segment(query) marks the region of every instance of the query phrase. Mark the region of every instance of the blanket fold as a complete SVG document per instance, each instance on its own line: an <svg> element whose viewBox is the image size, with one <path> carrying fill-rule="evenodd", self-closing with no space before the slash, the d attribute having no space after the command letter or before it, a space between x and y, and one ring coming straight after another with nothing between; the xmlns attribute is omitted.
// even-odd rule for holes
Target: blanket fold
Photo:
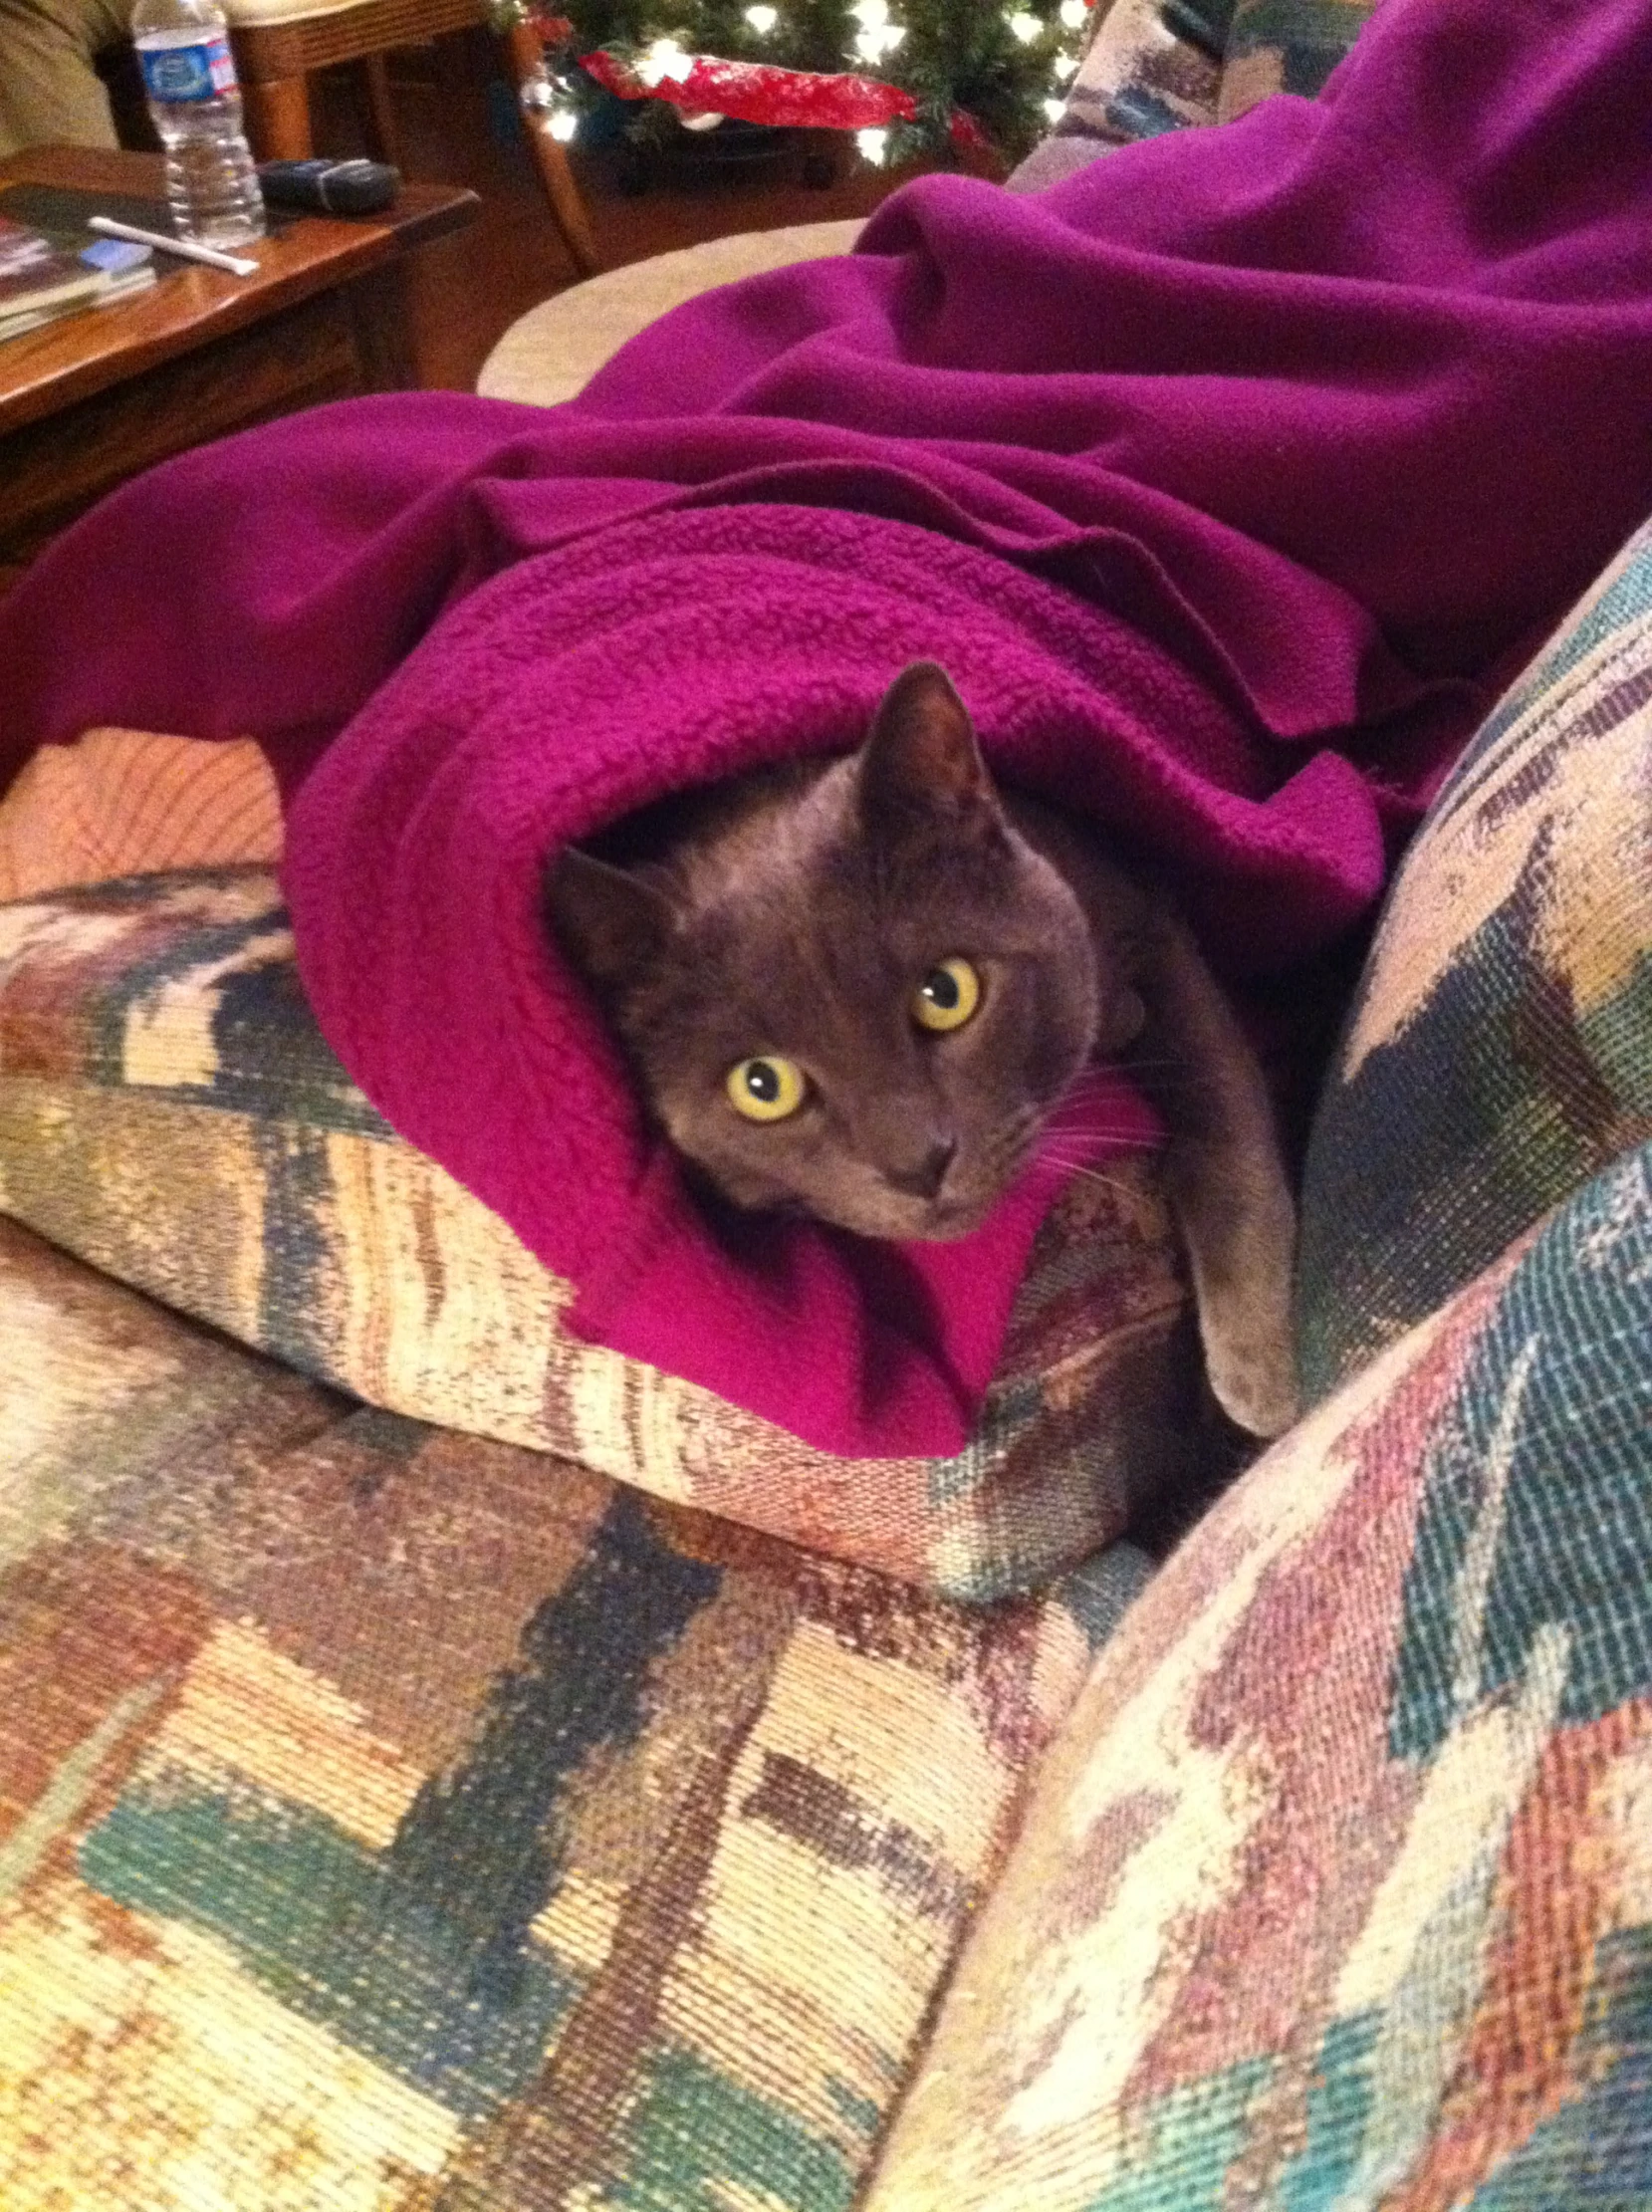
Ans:
<svg viewBox="0 0 1652 2212"><path fill-rule="evenodd" d="M792 267L687 304L623 350L575 402L547 411L438 393L346 402L187 455L118 492L51 549L0 606L0 782L38 745L108 721L263 742L288 797L288 886L307 988L334 1049L388 1118L492 1204L579 1293L569 1324L847 1453L951 1452L963 1443L991 1370L1042 1197L1029 1183L967 1244L883 1253L805 1224L712 1225L642 1127L606 1038L545 939L537 890L546 855L650 797L769 759L851 746L897 667L925 655L950 667L999 772L1088 814L1168 866L1229 973L1269 975L1313 958L1370 911L1407 831L1489 698L1652 504L1652 0L1388 0L1317 103L1275 98L1237 123L1127 147L1041 196L936 175L893 196L845 259ZM1152 1120L1117 1085L1096 1099L1097 1144L1150 1141Z"/></svg>

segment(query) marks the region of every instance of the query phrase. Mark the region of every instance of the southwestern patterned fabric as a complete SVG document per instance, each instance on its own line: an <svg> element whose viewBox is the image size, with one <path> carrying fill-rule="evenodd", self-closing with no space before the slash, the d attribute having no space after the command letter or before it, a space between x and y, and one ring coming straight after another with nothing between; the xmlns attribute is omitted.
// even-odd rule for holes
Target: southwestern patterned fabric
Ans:
<svg viewBox="0 0 1652 2212"><path fill-rule="evenodd" d="M1167 130L1215 122L1233 0L1115 0L1097 9L1098 25L1066 95L1063 112L1051 133L1018 166L1008 181L1015 189L1042 190L1114 147Z"/></svg>
<svg viewBox="0 0 1652 2212"><path fill-rule="evenodd" d="M1301 1340L1316 1409L1231 1492L1161 1571L1116 1544L1035 1597L1009 1597L1084 1555L1192 1458L1194 1360L1162 1212L1141 1170L1069 1199L1040 1248L984 1434L949 1466L832 1463L673 1382L561 1338L561 1291L495 1220L388 1131L324 1050L302 1002L271 877L258 867L162 876L0 904L0 2207L5 2212L1652 2212L1652 529L1646 531L1503 703L1439 797L1385 914L1313 1140L1304 1221ZM1228 54L1280 75L1350 7L1239 0Z"/></svg>
<svg viewBox="0 0 1652 2212"><path fill-rule="evenodd" d="M392 1132L348 1081L319 1036L297 983L285 915L266 869L137 878L0 906L0 1211L174 1308L387 1410L570 1458L654 1493L967 1598L988 1599L1044 1584L1119 1533L1133 1496L1184 1481L1202 1450L1197 1358L1170 1228L1145 1162L1076 1184L1058 1204L1037 1248L978 1437L956 1460L844 1461L822 1453L706 1392L563 1334L557 1320L568 1295L492 1214Z"/></svg>
<svg viewBox="0 0 1652 2212"><path fill-rule="evenodd" d="M1113 0L1097 9L1097 26L1052 133L1016 168L1008 182L1018 190L1044 189L1116 147L1174 129L1236 120L1263 99L1279 91L1312 97L1353 43L1376 0Z"/></svg>
<svg viewBox="0 0 1652 2212"><path fill-rule="evenodd" d="M1652 919L1648 532L1509 697L1442 794L1386 916L1315 1142L1305 1227L1304 1332L1311 1376L1342 1386L1237 1486L1158 1576L1116 1545L1040 1598L969 1606L744 1526L777 1508L709 1408L686 1409L661 1379L559 1367L555 1289L485 1213L390 1136L321 1046L295 987L283 917L260 869L152 878L0 907L0 1206L230 1333L210 1334L0 1221L0 2204L8 2212L1650 2212L1652 2198ZM1085 1387L1174 1388L1182 1306L1146 1185L1052 1230L1017 1322L1027 1382L991 1472L882 1470L893 1505L764 1439L787 1515L879 1543L973 1596L1030 1573L1088 1465L1107 1514L1122 1514L1128 1464L1098 1458ZM478 1434L407 1417L435 1395Z"/></svg>
<svg viewBox="0 0 1652 2212"><path fill-rule="evenodd" d="M1279 91L1312 99L1354 42L1377 0L1237 0L1232 12L1218 104L1218 121L1232 121Z"/></svg>
<svg viewBox="0 0 1652 2212"><path fill-rule="evenodd" d="M0 2202L8 2212L840 2212L853 2201L961 1934L997 1872L1029 1767L1050 1739L1143 1567L1121 1550L1042 1600L966 1609L625 1489L568 1463L364 1409L176 1318L0 1222Z"/></svg>
<svg viewBox="0 0 1652 2212"><path fill-rule="evenodd" d="M1510 1242L1607 1161L1652 1134L1652 525L1641 531L1485 725L1438 797L1394 886L1314 1134L1305 1183L1299 1328L1304 1381L1312 1394L1326 1390L1491 1263Z"/></svg>
<svg viewBox="0 0 1652 2212"><path fill-rule="evenodd" d="M921 2072L898 2116L865 2212L1646 2212L1652 2188L1652 1145L1625 1156L1453 1302L1387 1351L1253 1469L1154 1581L1108 1645L1041 1776L1017 1849L961 1958Z"/></svg>

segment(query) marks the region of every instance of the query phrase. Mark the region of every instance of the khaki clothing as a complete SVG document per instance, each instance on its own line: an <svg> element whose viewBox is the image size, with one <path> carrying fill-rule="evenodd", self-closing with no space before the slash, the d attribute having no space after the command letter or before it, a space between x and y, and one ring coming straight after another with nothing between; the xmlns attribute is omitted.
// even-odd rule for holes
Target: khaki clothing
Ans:
<svg viewBox="0 0 1652 2212"><path fill-rule="evenodd" d="M127 37L132 0L0 0L0 156L36 143L59 142L114 147L117 141L108 95L94 67L95 57Z"/></svg>

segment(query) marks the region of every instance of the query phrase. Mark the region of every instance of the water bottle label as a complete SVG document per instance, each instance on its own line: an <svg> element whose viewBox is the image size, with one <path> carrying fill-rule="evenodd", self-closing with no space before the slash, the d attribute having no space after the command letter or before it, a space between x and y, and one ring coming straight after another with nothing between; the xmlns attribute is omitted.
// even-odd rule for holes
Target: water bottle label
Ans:
<svg viewBox="0 0 1652 2212"><path fill-rule="evenodd" d="M158 103L169 104L211 101L219 95L235 91L237 83L234 63L225 37L220 34L196 45L149 48L139 45L138 53L148 98Z"/></svg>

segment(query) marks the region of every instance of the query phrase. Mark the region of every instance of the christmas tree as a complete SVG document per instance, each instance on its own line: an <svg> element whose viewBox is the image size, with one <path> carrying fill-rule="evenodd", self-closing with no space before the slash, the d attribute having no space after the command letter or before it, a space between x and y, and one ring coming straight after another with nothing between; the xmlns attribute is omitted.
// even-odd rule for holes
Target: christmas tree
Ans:
<svg viewBox="0 0 1652 2212"><path fill-rule="evenodd" d="M1006 163L1023 155L1053 124L1089 33L1093 0L560 0L565 12L552 16L531 0L494 0L496 29L529 23L544 43L544 73L523 95L564 141L577 137L584 114L605 93L637 104L638 118L671 114L691 127L708 127L732 115L747 122L850 128L866 158L891 164L935 152L988 149Z"/></svg>

